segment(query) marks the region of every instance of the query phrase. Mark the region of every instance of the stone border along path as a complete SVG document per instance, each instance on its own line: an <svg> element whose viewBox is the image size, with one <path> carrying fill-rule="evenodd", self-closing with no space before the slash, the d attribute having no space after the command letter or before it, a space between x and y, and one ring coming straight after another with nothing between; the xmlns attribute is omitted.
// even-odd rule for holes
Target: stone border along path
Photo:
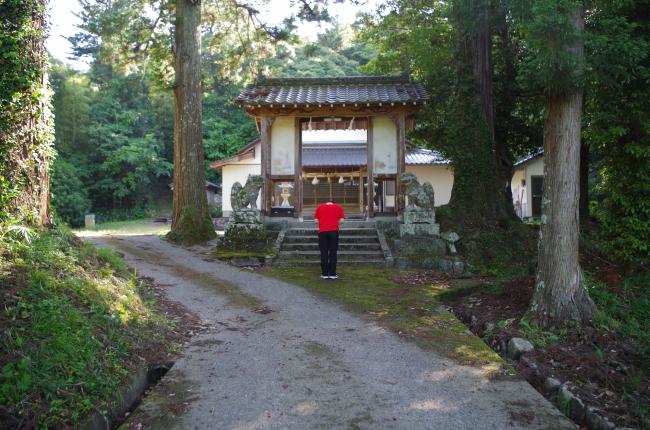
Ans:
<svg viewBox="0 0 650 430"><path fill-rule="evenodd" d="M577 428L524 380L489 378L479 369L460 365L431 351L426 351L390 332L296 286L218 262L206 261L197 248L189 250L169 244L156 236L106 236L93 239L97 244L113 247L125 255L125 260L141 276L151 277L164 288L169 298L179 302L202 318L209 328L186 344L174 366L131 415L122 428L211 429L537 429L561 430Z"/></svg>

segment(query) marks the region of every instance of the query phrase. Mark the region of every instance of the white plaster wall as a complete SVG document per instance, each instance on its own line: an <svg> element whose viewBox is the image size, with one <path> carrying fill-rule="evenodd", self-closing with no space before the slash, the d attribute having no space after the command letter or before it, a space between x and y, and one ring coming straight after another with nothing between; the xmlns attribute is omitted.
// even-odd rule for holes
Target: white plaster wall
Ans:
<svg viewBox="0 0 650 430"><path fill-rule="evenodd" d="M282 117L277 117L272 125L271 134L271 175L290 175L294 174L295 146L295 117Z"/></svg>
<svg viewBox="0 0 650 430"><path fill-rule="evenodd" d="M230 216L232 209L230 201L232 185L236 182L240 182L244 186L249 174L261 175L261 144L255 145L255 157L242 160L226 165L222 167L222 207L224 216ZM258 208L261 208L261 192L257 202Z"/></svg>
<svg viewBox="0 0 650 430"><path fill-rule="evenodd" d="M372 118L373 136L373 170L374 174L396 174L398 169L397 154L397 128L393 121L388 116L377 116Z"/></svg>
<svg viewBox="0 0 650 430"><path fill-rule="evenodd" d="M544 176L544 168L543 155L535 159L529 163L526 167L526 171L527 197L529 203L528 205L529 207L528 216L532 216L532 183L531 176Z"/></svg>
<svg viewBox="0 0 650 430"><path fill-rule="evenodd" d="M444 205L448 203L450 199L454 181L453 168L447 165L406 165L406 172L410 172L416 175L420 183L429 182L433 186L435 196L434 201L436 207Z"/></svg>
<svg viewBox="0 0 650 430"><path fill-rule="evenodd" d="M511 181L511 189L512 193L513 203L515 210L518 214L517 207L520 206L521 208L520 212L522 218L529 216L528 200L527 191L527 186L523 186L521 181L525 179L525 169L521 168L514 171L513 177Z"/></svg>
<svg viewBox="0 0 650 430"><path fill-rule="evenodd" d="M540 156L530 162L523 165L515 170L511 184L511 188L513 192L513 203L515 203L521 194L523 189L525 192L525 209L522 214L523 217L532 217L532 176L544 176L544 167L543 156ZM521 185L522 179L525 179L526 183L525 189Z"/></svg>

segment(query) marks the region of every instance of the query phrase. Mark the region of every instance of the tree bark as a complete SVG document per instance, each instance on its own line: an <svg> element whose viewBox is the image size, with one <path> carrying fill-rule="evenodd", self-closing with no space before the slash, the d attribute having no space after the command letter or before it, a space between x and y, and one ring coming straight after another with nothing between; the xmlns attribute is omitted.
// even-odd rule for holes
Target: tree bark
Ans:
<svg viewBox="0 0 650 430"><path fill-rule="evenodd" d="M459 0L454 3L454 25L456 29L457 45L457 81L455 85L453 102L448 111L451 124L448 133L448 141L453 142L452 157L454 164L454 183L449 205L457 217L462 215L462 219L471 218L481 223L485 222L492 223L497 217L497 202L502 203L498 197L496 157L494 150L494 130L492 49L489 4L488 0Z"/></svg>
<svg viewBox="0 0 650 430"><path fill-rule="evenodd" d="M505 16L493 17L490 0L457 0L454 4L454 25L458 34L458 80L454 104L449 111L456 130L450 138L461 150L453 155L455 180L449 205L457 215L462 213L464 218L470 217L481 223L493 224L497 220L516 219L510 187L513 170L505 133L498 133L495 125L493 45L494 18L502 20L505 28ZM476 109L480 118L474 118ZM513 106L501 106L505 108Z"/></svg>
<svg viewBox="0 0 650 430"><path fill-rule="evenodd" d="M579 217L581 226L585 226L588 221L589 217L589 193L588 188L589 166L589 147L583 141L580 146L580 190Z"/></svg>
<svg viewBox="0 0 650 430"><path fill-rule="evenodd" d="M0 186L0 194L6 193L12 197L8 200L0 199L11 207L0 207L0 212L10 213L22 223L40 227L51 225L50 206L50 183L49 166L54 154L53 145L53 118L51 108L51 96L48 90L47 63L47 55L45 47L46 27L45 12L46 2L42 0L32 0L9 5L3 12L21 24L10 31L29 33L29 37L20 39L20 50L8 62L18 61L26 65L21 73L30 76L29 81L14 89L15 100L0 100L4 109L0 109ZM10 185L14 186L13 193Z"/></svg>
<svg viewBox="0 0 650 430"><path fill-rule="evenodd" d="M545 327L570 320L586 321L591 318L594 307L582 282L582 274L579 264L579 180L581 125L583 95L581 90L576 89L547 95L545 105L544 132L544 155L545 159L544 186L542 205L542 225L540 231L538 265L535 291L526 317ZM565 48L581 63L584 53L583 42L577 42ZM574 26L581 31L584 27L583 9L577 7L571 14Z"/></svg>
<svg viewBox="0 0 650 430"><path fill-rule="evenodd" d="M519 90L515 83L517 79L517 71L514 63L516 54L510 32L506 6L496 9L496 13L493 19L497 24L499 30L496 34L496 39L501 51L501 86L495 90L497 102L494 107L495 113L494 136L497 176L499 191L498 197L502 200L497 203L500 207L502 217L516 220L518 218L514 208L511 183L514 172L512 152L509 146L509 129L511 125L510 119L515 108L515 101Z"/></svg>
<svg viewBox="0 0 650 430"><path fill-rule="evenodd" d="M200 50L201 36L200 32L201 0L176 0L175 42L175 73L174 156L173 185L173 218L171 231L168 236L171 240L185 244L204 242L216 236L209 213L205 186L204 157L202 141L202 115Z"/></svg>

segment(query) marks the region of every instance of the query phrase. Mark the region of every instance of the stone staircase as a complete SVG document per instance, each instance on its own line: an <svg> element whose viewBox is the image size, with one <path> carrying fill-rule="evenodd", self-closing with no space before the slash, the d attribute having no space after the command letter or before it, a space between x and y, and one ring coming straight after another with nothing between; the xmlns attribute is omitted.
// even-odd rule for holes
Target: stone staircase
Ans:
<svg viewBox="0 0 650 430"><path fill-rule="evenodd" d="M361 223L346 222L339 234L338 266L353 265L377 265L381 266L392 263L392 255L382 232L370 224L366 223ZM293 225L281 231L276 245L280 249L273 263L280 266L301 265L320 265L320 254L318 242L317 228L314 223L307 223L299 225Z"/></svg>

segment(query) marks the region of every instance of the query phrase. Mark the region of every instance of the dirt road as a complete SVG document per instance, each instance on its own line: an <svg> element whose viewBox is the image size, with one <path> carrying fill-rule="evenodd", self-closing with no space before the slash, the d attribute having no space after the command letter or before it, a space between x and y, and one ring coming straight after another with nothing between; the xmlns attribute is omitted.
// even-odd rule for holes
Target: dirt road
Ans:
<svg viewBox="0 0 650 430"><path fill-rule="evenodd" d="M103 246L112 246L125 255L128 264L163 287L170 299L179 302L202 318L210 329L192 338L173 367L123 426L127 428L203 429L569 429L576 428L525 381L490 379L478 369L459 365L430 351L425 351L378 326L310 294L302 288L206 259L199 253L171 245L154 236L113 236L91 239Z"/></svg>

